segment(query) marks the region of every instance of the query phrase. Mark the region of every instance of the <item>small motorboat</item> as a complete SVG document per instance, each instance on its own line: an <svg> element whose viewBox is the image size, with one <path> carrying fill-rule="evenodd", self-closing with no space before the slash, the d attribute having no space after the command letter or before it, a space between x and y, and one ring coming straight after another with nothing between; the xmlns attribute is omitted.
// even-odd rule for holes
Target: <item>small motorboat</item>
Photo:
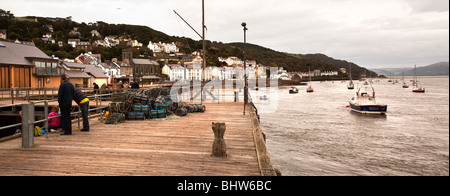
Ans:
<svg viewBox="0 0 450 196"><path fill-rule="evenodd" d="M310 86L306 89L307 93L311 93L314 92L314 89Z"/></svg>
<svg viewBox="0 0 450 196"><path fill-rule="evenodd" d="M353 90L355 87L354 88L354 83L352 81L348 84L350 85L347 85L347 87L349 90Z"/></svg>
<svg viewBox="0 0 450 196"><path fill-rule="evenodd" d="M377 103L375 95L375 91L373 87L368 85L363 85L363 86L359 88L355 95L349 103L349 107L353 110L352 111L364 114L385 114L387 111L387 105Z"/></svg>
<svg viewBox="0 0 450 196"><path fill-rule="evenodd" d="M260 100L265 101L269 99L266 95L262 95L264 96L260 96Z"/></svg>
<svg viewBox="0 0 450 196"><path fill-rule="evenodd" d="M417 93L425 93L426 90L424 90L426 89L417 85L413 88L412 92Z"/></svg>
<svg viewBox="0 0 450 196"><path fill-rule="evenodd" d="M299 93L299 90L295 87L291 87L291 89L289 91L290 94L295 94Z"/></svg>
<svg viewBox="0 0 450 196"><path fill-rule="evenodd" d="M409 84L408 86L405 82L402 87L405 88L409 88Z"/></svg>

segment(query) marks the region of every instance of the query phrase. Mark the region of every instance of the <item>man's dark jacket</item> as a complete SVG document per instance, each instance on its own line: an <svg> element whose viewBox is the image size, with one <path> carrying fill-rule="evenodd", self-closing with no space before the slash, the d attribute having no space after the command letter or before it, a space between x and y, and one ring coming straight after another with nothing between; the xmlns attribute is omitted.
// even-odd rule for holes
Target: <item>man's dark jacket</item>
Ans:
<svg viewBox="0 0 450 196"><path fill-rule="evenodd" d="M75 87L74 95L74 99L77 104L81 104L79 103L84 99L88 97L80 90L82 89L76 88Z"/></svg>
<svg viewBox="0 0 450 196"><path fill-rule="evenodd" d="M58 102L61 108L62 107L71 107L74 95L74 86L70 83L68 81L64 81L60 86L58 93Z"/></svg>

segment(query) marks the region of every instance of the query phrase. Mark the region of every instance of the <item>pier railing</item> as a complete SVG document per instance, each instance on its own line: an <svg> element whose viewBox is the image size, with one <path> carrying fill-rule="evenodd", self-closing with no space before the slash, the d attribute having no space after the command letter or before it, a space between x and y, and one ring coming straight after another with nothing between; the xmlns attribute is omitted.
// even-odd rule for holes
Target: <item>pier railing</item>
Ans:
<svg viewBox="0 0 450 196"><path fill-rule="evenodd" d="M0 89L0 101L6 101L4 100L12 101L9 103L14 104L18 101L26 101L28 102L33 101L37 101L53 99L57 98L58 94L58 88L11 88L9 89ZM131 91L134 89L127 88L119 89L115 87L111 87L104 89L98 89L96 93L93 88L78 88L87 95L102 94L109 94L117 92Z"/></svg>
<svg viewBox="0 0 450 196"><path fill-rule="evenodd" d="M53 102L57 102L57 100L46 100L42 101L38 101L25 103L5 105L0 105L0 108L17 107L21 107L21 122L19 123L0 127L0 131L12 128L19 127L21 128L22 144L22 148L29 148L33 147L34 143L34 130L35 124L41 123L45 123L44 125L46 133L46 137L48 140L49 127L48 120L61 117L60 115L54 117L48 118L49 112L48 113L49 103ZM89 109L88 112L96 111L95 113L100 114L101 110L107 108L107 106L103 106L102 99L107 98L111 99L113 94L112 93L106 94L87 96L91 99L94 99L96 105L94 109ZM35 106L40 103L44 103L44 119L40 120L36 120ZM78 105L78 111L71 113L71 117L76 116L76 120L78 121L78 128L80 125L81 111Z"/></svg>

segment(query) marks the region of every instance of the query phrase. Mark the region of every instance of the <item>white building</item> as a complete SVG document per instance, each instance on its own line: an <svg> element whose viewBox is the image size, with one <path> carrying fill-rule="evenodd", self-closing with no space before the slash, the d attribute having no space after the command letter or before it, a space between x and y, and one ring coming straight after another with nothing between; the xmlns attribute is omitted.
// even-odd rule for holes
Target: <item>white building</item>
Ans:
<svg viewBox="0 0 450 196"><path fill-rule="evenodd" d="M161 52L170 53L178 53L179 51L179 49L174 42L170 43L164 43L158 42L160 43L154 43L150 41L147 47L155 53L163 53Z"/></svg>
<svg viewBox="0 0 450 196"><path fill-rule="evenodd" d="M338 76L338 72L336 71L325 71L321 73L321 76Z"/></svg>
<svg viewBox="0 0 450 196"><path fill-rule="evenodd" d="M106 36L104 40L106 43L108 48L109 47L113 47L119 45L120 41L117 37L113 36L108 36L107 37Z"/></svg>
<svg viewBox="0 0 450 196"><path fill-rule="evenodd" d="M225 58L219 57L219 61L222 62L228 63L226 64L230 66L233 65L242 65L245 63L242 60L237 57L231 57Z"/></svg>
<svg viewBox="0 0 450 196"><path fill-rule="evenodd" d="M71 44L73 48L76 48L76 44L77 45L80 43L80 39L68 39L68 43L70 46Z"/></svg>

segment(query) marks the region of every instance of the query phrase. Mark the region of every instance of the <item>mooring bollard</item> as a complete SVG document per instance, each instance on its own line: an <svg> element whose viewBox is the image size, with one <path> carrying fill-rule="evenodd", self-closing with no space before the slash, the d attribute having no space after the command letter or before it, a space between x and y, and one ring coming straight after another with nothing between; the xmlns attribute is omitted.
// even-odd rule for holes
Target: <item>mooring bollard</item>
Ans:
<svg viewBox="0 0 450 196"><path fill-rule="evenodd" d="M31 103L26 103L22 105L22 148L30 148L34 146L34 131L35 109L33 104Z"/></svg>
<svg viewBox="0 0 450 196"><path fill-rule="evenodd" d="M214 121L212 124L212 128L215 136L214 141L212 148L212 156L219 157L226 157L227 155L226 144L224 138L224 136L226 128L226 124L224 123L214 123Z"/></svg>

